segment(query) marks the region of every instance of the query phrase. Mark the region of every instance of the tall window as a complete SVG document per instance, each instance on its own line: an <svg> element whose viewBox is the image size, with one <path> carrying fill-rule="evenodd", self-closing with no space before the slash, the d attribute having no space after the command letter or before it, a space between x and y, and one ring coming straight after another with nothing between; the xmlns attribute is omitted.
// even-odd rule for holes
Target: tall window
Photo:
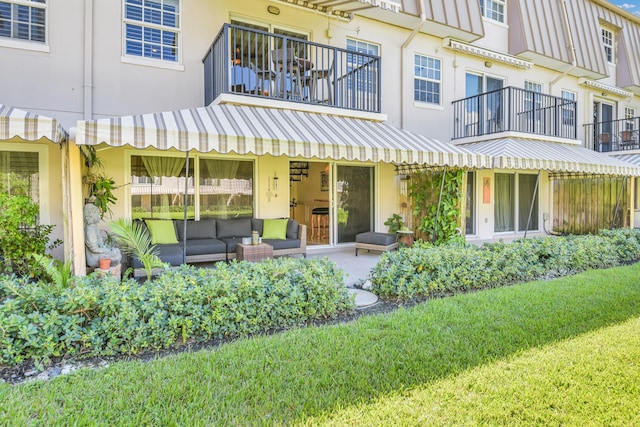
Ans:
<svg viewBox="0 0 640 427"><path fill-rule="evenodd" d="M562 90L561 97L563 99L562 110L562 121L563 125L574 126L575 122L575 117L576 113L575 109L576 105L575 103L576 99L576 93L570 91ZM569 102L564 103L565 100Z"/></svg>
<svg viewBox="0 0 640 427"><path fill-rule="evenodd" d="M480 3L483 16L488 19L503 23L505 22L505 8L506 0L480 0Z"/></svg>
<svg viewBox="0 0 640 427"><path fill-rule="evenodd" d="M636 117L635 108L629 107L625 107L625 130L630 131L636 130L635 129L635 123L634 118Z"/></svg>
<svg viewBox="0 0 640 427"><path fill-rule="evenodd" d="M414 61L414 101L436 104L440 105L441 85L441 61L438 59L416 54Z"/></svg>
<svg viewBox="0 0 640 427"><path fill-rule="evenodd" d="M602 35L602 40L606 56L608 62L614 64L614 35L612 31L604 28L603 27L601 31Z"/></svg>
<svg viewBox="0 0 640 427"><path fill-rule="evenodd" d="M0 192L7 193L13 195L22 195L29 196L33 201L37 203L39 199L39 154L32 152L22 152L0 151Z"/></svg>
<svg viewBox="0 0 640 427"><path fill-rule="evenodd" d="M468 235L474 235L476 232L475 217L476 219L475 210L475 203L476 199L475 194L475 172L468 172L467 175L466 198L466 207L465 218L466 228L465 233Z"/></svg>
<svg viewBox="0 0 640 427"><path fill-rule="evenodd" d="M465 92L467 99L465 106L468 124L465 130L466 137L467 136L503 131L505 124L503 120L504 116L504 94L502 90L504 86L504 79L473 73L466 73L465 78Z"/></svg>
<svg viewBox="0 0 640 427"><path fill-rule="evenodd" d="M173 62L179 62L180 10L180 0L124 0L124 50L126 55L135 56Z"/></svg>
<svg viewBox="0 0 640 427"><path fill-rule="evenodd" d="M46 0L14 0L12 1L0 1L0 37L46 43Z"/></svg>
<svg viewBox="0 0 640 427"><path fill-rule="evenodd" d="M253 216L253 162L223 159L201 159L197 161L190 161L188 174L186 170L186 161L184 157L156 156L143 156L133 155L131 159L131 197L132 215L133 219L148 218L170 219L183 218L185 201L187 205L189 218L218 218L249 217ZM199 176L199 181L194 183L194 172ZM187 184L187 195L185 198L185 184ZM195 194L199 194L199 200L195 199Z"/></svg>
<svg viewBox="0 0 640 427"><path fill-rule="evenodd" d="M537 176L530 174L517 174L495 173L495 192L494 215L495 220L494 229L495 232L520 231L527 229L527 223L529 223L528 230L538 230L538 196L535 191Z"/></svg>
<svg viewBox="0 0 640 427"><path fill-rule="evenodd" d="M366 91L370 93L377 93L377 67L370 66L368 58L360 55L347 54L347 69L350 73L354 70L363 69L364 72L358 72L356 75L356 86L358 91ZM379 49L378 45L356 40L346 39L346 50L378 56ZM351 85L351 79L349 79L347 84Z"/></svg>

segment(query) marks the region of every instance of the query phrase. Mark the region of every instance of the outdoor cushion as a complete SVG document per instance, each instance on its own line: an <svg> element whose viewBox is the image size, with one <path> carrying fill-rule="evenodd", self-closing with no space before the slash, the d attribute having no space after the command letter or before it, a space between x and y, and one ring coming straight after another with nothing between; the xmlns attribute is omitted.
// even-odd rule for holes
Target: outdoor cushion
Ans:
<svg viewBox="0 0 640 427"><path fill-rule="evenodd" d="M232 253L236 252L236 248L238 243L242 243L242 237L230 237L228 238L223 238L219 240L222 240L226 245L226 250L228 253ZM246 237L250 237L248 236L243 236Z"/></svg>
<svg viewBox="0 0 640 427"><path fill-rule="evenodd" d="M363 233L360 233L355 236L356 243L363 243L375 245L386 246L396 243L396 234L375 232L367 232Z"/></svg>
<svg viewBox="0 0 640 427"><path fill-rule="evenodd" d="M226 253L226 243L218 239L193 239L186 241L186 254L190 256L193 255L202 255L211 254Z"/></svg>
<svg viewBox="0 0 640 427"><path fill-rule="evenodd" d="M262 242L273 246L274 250L288 249L299 248L301 243L299 239L288 239L284 240L280 239L263 239Z"/></svg>
<svg viewBox="0 0 640 427"><path fill-rule="evenodd" d="M290 219L287 224L287 228L286 237L288 239L298 239L298 234L299 224L296 220Z"/></svg>
<svg viewBox="0 0 640 427"><path fill-rule="evenodd" d="M174 226L173 221L169 220L144 220L151 235L152 244L173 244L178 243Z"/></svg>
<svg viewBox="0 0 640 427"><path fill-rule="evenodd" d="M286 239L288 219L265 219L264 221L263 236L262 234L263 239L278 239L282 240Z"/></svg>
<svg viewBox="0 0 640 427"><path fill-rule="evenodd" d="M187 223L187 240L196 239L216 239L216 219L203 219L198 221L188 220ZM184 226L184 220L176 220L175 222L178 240L183 240Z"/></svg>
<svg viewBox="0 0 640 427"><path fill-rule="evenodd" d="M220 219L216 220L217 238L222 239L236 237L247 237L251 236L251 218L244 218L242 219Z"/></svg>

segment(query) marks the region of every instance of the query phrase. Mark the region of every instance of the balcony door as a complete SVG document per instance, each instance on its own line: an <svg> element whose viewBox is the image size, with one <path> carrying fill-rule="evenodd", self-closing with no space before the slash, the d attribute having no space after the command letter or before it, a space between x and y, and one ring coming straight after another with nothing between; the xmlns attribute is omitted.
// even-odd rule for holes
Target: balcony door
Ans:
<svg viewBox="0 0 640 427"><path fill-rule="evenodd" d="M504 112L503 91L499 90L504 88L504 79L473 73L467 73L465 83L465 97L467 98L466 113L474 119L466 122L470 123L465 131L465 136L472 136L503 131L504 126L503 119L505 117ZM479 96L485 94L487 96Z"/></svg>
<svg viewBox="0 0 640 427"><path fill-rule="evenodd" d="M593 121L594 125L593 130L594 131L593 140L596 146L593 148L597 151L609 152L613 150L613 143L615 138L612 125L614 118L614 111L616 105L597 100L593 103Z"/></svg>

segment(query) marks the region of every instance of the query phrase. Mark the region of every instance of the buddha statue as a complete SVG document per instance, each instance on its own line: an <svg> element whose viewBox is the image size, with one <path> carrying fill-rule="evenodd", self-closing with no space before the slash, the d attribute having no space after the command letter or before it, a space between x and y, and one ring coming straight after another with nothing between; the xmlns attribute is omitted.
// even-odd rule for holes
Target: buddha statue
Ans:
<svg viewBox="0 0 640 427"><path fill-rule="evenodd" d="M106 245L103 240L101 233L98 227L101 218L99 208L93 204L87 203L84 208L85 236L85 244L86 264L90 267L98 267L100 258L107 258L111 259L111 266L118 265L122 257L120 249Z"/></svg>

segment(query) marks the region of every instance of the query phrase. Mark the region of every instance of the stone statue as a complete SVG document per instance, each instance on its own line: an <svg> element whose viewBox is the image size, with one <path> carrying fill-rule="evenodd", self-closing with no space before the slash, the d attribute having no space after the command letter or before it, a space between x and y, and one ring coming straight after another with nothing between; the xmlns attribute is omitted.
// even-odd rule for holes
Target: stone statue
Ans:
<svg viewBox="0 0 640 427"><path fill-rule="evenodd" d="M84 208L85 236L85 244L86 264L90 267L98 267L100 258L107 258L111 259L111 266L118 265L121 260L121 253L119 249L104 244L98 225L101 217L99 208L93 204L87 203Z"/></svg>

